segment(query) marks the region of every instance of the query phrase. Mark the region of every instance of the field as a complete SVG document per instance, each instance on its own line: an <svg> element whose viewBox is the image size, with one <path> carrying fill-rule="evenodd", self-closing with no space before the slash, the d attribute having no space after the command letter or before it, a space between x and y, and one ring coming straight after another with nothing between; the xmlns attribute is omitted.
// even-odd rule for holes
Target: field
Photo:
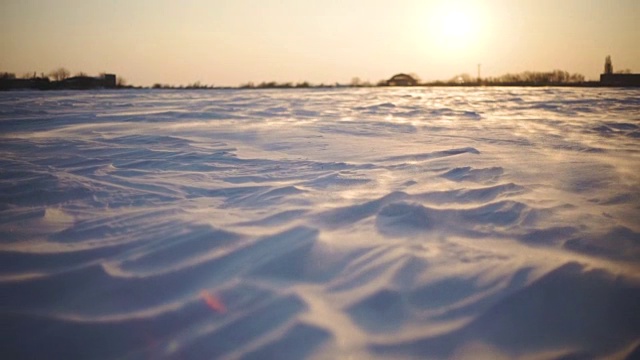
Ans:
<svg viewBox="0 0 640 360"><path fill-rule="evenodd" d="M632 358L640 354L640 90L592 88L391 88L355 89L162 91L151 90L19 92L0 93L0 322L3 329L0 351L10 358L173 359L240 358L246 359L529 358Z"/></svg>

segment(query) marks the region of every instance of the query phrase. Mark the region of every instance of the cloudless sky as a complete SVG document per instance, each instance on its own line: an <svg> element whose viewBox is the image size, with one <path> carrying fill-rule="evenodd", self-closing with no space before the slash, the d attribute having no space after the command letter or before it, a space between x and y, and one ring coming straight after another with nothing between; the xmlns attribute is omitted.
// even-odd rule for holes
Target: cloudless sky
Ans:
<svg viewBox="0 0 640 360"><path fill-rule="evenodd" d="M605 55L612 55L614 70L630 69L640 73L640 0L270 0L0 0L0 70L22 75L27 72L46 72L63 65L73 73L80 71L96 75L103 71L116 73L135 85L150 85L154 83L185 84L199 81L204 84L227 85L266 81L350 82L353 77L374 82L400 72L414 73L424 80L447 80L462 72L476 76L478 62L482 64L482 76L495 76L510 72L559 69L581 73L589 79L596 79L603 69Z"/></svg>

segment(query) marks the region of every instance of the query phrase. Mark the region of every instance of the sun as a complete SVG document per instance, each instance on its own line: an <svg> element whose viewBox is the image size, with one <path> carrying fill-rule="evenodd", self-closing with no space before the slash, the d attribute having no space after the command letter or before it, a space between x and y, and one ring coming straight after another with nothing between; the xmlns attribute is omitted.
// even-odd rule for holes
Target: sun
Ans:
<svg viewBox="0 0 640 360"><path fill-rule="evenodd" d="M475 28L473 18L467 13L463 11L454 9L444 13L440 21L441 22L440 27L443 38L448 41L465 42L468 38L472 36L473 29Z"/></svg>
<svg viewBox="0 0 640 360"><path fill-rule="evenodd" d="M433 6L425 9L429 15L425 17L422 40L427 42L429 51L432 53L435 51L441 54L453 56L458 56L475 53L483 46L483 40L487 31L486 21L487 13L480 3L474 1L454 0L449 1L440 2Z"/></svg>
<svg viewBox="0 0 640 360"><path fill-rule="evenodd" d="M434 0L429 2L422 0L419 6L415 7L415 21L411 22L411 30L408 34L416 54L434 63L441 63L447 66L462 66L462 64L473 64L473 68L487 56L491 45L495 40L495 22L491 20L494 16L492 8L488 3L478 0Z"/></svg>

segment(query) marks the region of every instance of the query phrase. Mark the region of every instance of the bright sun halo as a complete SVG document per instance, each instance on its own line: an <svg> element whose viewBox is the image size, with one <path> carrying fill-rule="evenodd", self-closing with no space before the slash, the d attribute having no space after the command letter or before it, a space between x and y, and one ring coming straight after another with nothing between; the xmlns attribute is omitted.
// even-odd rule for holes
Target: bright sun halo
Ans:
<svg viewBox="0 0 640 360"><path fill-rule="evenodd" d="M473 25L473 20L467 13L457 10L451 10L446 12L442 18L442 35L449 40L458 41L463 41L472 35Z"/></svg>
<svg viewBox="0 0 640 360"><path fill-rule="evenodd" d="M431 15L428 22L428 33L432 44L431 51L437 51L454 56L472 53L482 46L485 31L484 20L486 13L475 1L454 1L442 2L438 5L429 9Z"/></svg>

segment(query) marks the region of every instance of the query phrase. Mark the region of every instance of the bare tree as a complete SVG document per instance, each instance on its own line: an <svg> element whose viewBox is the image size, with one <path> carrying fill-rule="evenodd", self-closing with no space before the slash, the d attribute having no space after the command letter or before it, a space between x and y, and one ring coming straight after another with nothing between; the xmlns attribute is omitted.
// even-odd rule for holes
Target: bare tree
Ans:
<svg viewBox="0 0 640 360"><path fill-rule="evenodd" d="M127 86L127 82L125 78L121 77L117 77L116 83L116 87L123 87Z"/></svg>
<svg viewBox="0 0 640 360"><path fill-rule="evenodd" d="M15 74L14 73L4 72L0 72L0 79L5 80L11 80L16 78Z"/></svg>
<svg viewBox="0 0 640 360"><path fill-rule="evenodd" d="M63 67L58 68L58 69L51 71L50 76L56 81L61 81L67 79L70 75L70 71Z"/></svg>

